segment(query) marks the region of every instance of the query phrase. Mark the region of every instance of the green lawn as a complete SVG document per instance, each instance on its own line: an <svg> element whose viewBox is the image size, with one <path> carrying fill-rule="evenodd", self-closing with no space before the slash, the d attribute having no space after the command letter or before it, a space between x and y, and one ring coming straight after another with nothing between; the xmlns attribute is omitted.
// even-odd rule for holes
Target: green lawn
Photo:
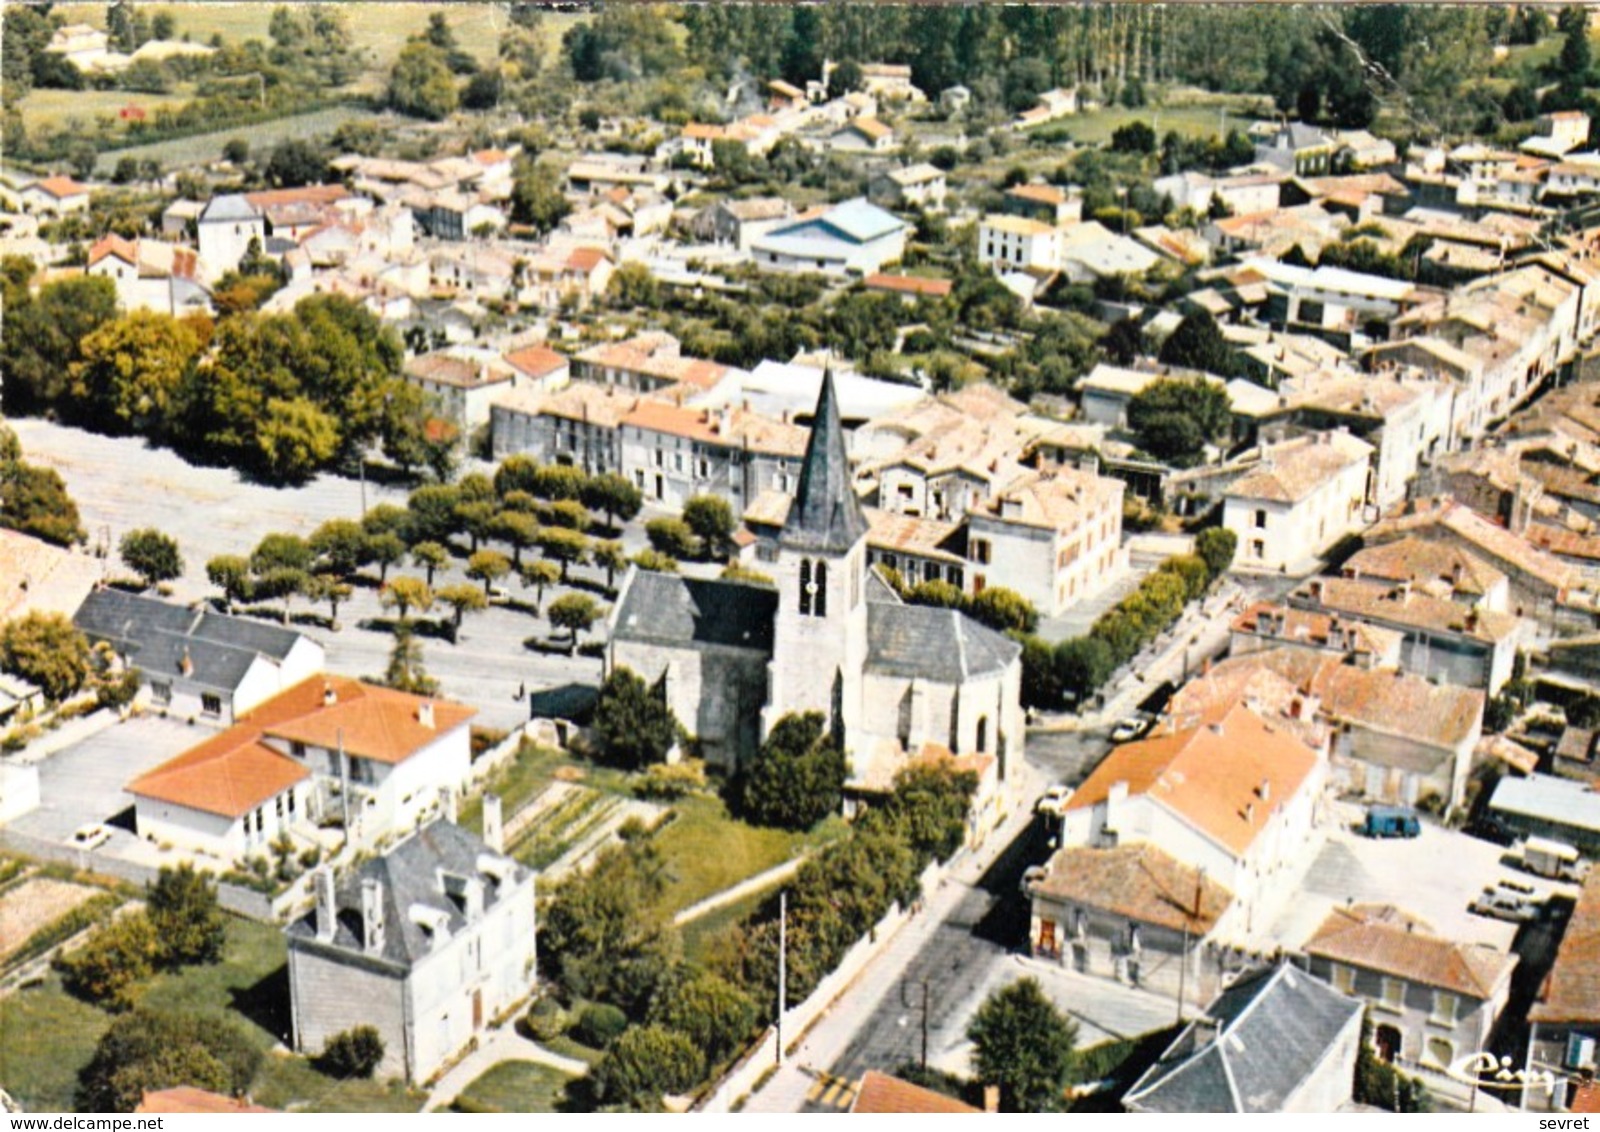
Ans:
<svg viewBox="0 0 1600 1132"><path fill-rule="evenodd" d="M29 1111L71 1111L79 1073L113 1017L67 994L53 974L40 985L0 1000L0 1081ZM277 926L230 918L227 945L221 962L159 976L150 982L143 1004L157 1008L220 1013L242 1024L257 1046L267 1052L286 1038L289 1026L286 944ZM423 1098L392 1085L369 1081L338 1082L316 1071L305 1058L269 1053L250 1091L260 1104L310 1111L417 1111Z"/></svg>
<svg viewBox="0 0 1600 1132"><path fill-rule="evenodd" d="M468 1111L480 1112L487 1111L544 1113L557 1111L566 1085L572 1078L553 1067L527 1062L503 1062L493 1067L469 1085L457 1100L458 1106Z"/></svg>
<svg viewBox="0 0 1600 1132"><path fill-rule="evenodd" d="M773 889L768 889L719 908L685 924L680 929L685 961L695 966L706 967L715 957L714 944L723 933L757 910L772 895Z"/></svg>
<svg viewBox="0 0 1600 1132"><path fill-rule="evenodd" d="M372 112L353 106L338 106L250 125L236 126L212 132L101 152L97 161L97 173L108 174L122 158L155 161L165 169L207 162L219 159L227 142L234 138L244 138L256 153L268 150L281 141L329 134L348 121L377 118Z"/></svg>
<svg viewBox="0 0 1600 1132"><path fill-rule="evenodd" d="M17 104L26 127L31 131L42 127L61 128L71 119L76 119L86 127L92 126L100 115L116 117L121 109L134 104L151 113L159 107L180 105L189 100L186 93L151 94L114 90L104 91L92 90L74 91L40 88L32 91Z"/></svg>
<svg viewBox="0 0 1600 1132"><path fill-rule="evenodd" d="M1214 100L1189 104L1154 106L1135 109L1109 107L1060 119L1041 128L1047 130L1062 127L1076 143L1101 144L1108 142L1116 129L1133 121L1144 121L1156 131L1158 138L1174 130L1184 135L1200 137L1223 134L1232 129L1243 129L1264 112L1265 104L1260 100L1220 97Z"/></svg>
<svg viewBox="0 0 1600 1132"><path fill-rule="evenodd" d="M581 1043L570 1037L563 1035L540 1044L550 1051L564 1057L582 1061L592 1066L604 1058L604 1052Z"/></svg>
<svg viewBox="0 0 1600 1132"><path fill-rule="evenodd" d="M667 907L675 912L779 864L812 847L839 837L844 825L841 819L829 819L807 834L752 826L731 816L721 798L694 795L673 804L678 816L653 838L666 861L669 884L665 900Z"/></svg>

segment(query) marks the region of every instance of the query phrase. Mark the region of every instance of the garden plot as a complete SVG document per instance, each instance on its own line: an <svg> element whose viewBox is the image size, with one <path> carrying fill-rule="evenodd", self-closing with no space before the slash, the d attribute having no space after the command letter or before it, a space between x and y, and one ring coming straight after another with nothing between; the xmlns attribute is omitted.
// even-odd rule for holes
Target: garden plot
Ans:
<svg viewBox="0 0 1600 1132"><path fill-rule="evenodd" d="M546 879L555 879L581 866L609 840L630 818L637 818L647 827L653 827L665 815L662 807L568 782L558 781L551 784L508 823L508 830L517 830L507 840L522 840L516 848L517 858L541 871Z"/></svg>
<svg viewBox="0 0 1600 1132"><path fill-rule="evenodd" d="M54 923L94 897L98 892L94 888L49 878L35 877L24 881L0 897L0 964L8 959L40 930Z"/></svg>

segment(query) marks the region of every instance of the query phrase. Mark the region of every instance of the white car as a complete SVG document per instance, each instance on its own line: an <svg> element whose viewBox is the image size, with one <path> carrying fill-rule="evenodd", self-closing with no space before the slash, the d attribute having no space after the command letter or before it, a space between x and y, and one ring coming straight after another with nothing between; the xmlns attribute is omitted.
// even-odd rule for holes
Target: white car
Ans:
<svg viewBox="0 0 1600 1132"><path fill-rule="evenodd" d="M81 827L74 832L72 839L73 847L85 850L94 850L106 844L111 838L111 831L103 825L98 823L92 823Z"/></svg>
<svg viewBox="0 0 1600 1132"><path fill-rule="evenodd" d="M1059 815L1073 795L1073 789L1063 785L1057 785L1049 788L1036 804L1035 812Z"/></svg>
<svg viewBox="0 0 1600 1132"><path fill-rule="evenodd" d="M1111 741L1119 743L1128 742L1142 737L1149 729L1151 725L1151 721L1137 717L1130 717L1119 722L1111 733Z"/></svg>

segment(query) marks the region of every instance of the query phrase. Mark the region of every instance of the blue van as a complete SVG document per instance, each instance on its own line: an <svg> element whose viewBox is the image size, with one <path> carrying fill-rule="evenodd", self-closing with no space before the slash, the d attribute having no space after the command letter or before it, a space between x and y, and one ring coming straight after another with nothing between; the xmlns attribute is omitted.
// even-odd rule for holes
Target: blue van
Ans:
<svg viewBox="0 0 1600 1132"><path fill-rule="evenodd" d="M1362 833L1371 838L1414 838L1420 835L1420 824L1417 813L1410 808L1381 805L1368 807Z"/></svg>

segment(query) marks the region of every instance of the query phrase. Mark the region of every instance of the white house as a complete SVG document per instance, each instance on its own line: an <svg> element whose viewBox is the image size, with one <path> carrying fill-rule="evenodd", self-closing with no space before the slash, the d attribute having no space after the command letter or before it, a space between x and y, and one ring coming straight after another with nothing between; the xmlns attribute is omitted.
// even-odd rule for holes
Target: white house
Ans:
<svg viewBox="0 0 1600 1132"><path fill-rule="evenodd" d="M1282 174L1245 174L1216 177L1199 171L1186 171L1159 178L1152 183L1152 190L1159 196L1170 196L1176 209L1187 208L1201 214L1206 214L1214 199L1220 200L1234 216L1276 210L1281 204Z"/></svg>
<svg viewBox="0 0 1600 1132"><path fill-rule="evenodd" d="M402 368L403 378L437 400L442 417L469 432L489 423L492 405L506 388L516 383L520 371L508 364L497 351L480 347L457 346L409 359Z"/></svg>
<svg viewBox="0 0 1600 1132"><path fill-rule="evenodd" d="M1223 525L1238 537L1238 563L1251 567L1280 569L1301 563L1366 525L1365 506L1369 498L1372 446L1344 432L1326 432L1265 448L1258 467L1233 483L1224 495Z"/></svg>
<svg viewBox="0 0 1600 1132"><path fill-rule="evenodd" d="M869 195L890 207L907 208L919 208L929 211L941 211L944 207L947 187L944 170L925 162L880 173L872 178L869 187Z"/></svg>
<svg viewBox="0 0 1600 1132"><path fill-rule="evenodd" d="M152 705L180 718L196 718L221 725L230 724L268 699L324 670L324 648L312 639L289 628L182 606L104 586L91 590L73 616L74 625L93 641L107 642L127 666L137 668L150 692Z"/></svg>
<svg viewBox="0 0 1600 1132"><path fill-rule="evenodd" d="M54 176L31 182L20 191L19 196L24 209L35 214L63 215L88 211L90 204L90 188L66 176Z"/></svg>
<svg viewBox="0 0 1600 1132"><path fill-rule="evenodd" d="M210 295L200 280L203 270L192 249L151 239L127 240L109 233L89 249L87 274L111 278L116 289L119 304L124 311L149 310L175 316L213 311Z"/></svg>
<svg viewBox="0 0 1600 1132"><path fill-rule="evenodd" d="M263 212L241 195L229 194L212 198L197 221L197 247L206 271L205 283L212 283L223 274L236 268L248 251L252 240L259 241L264 248L266 237L266 222Z"/></svg>
<svg viewBox="0 0 1600 1132"><path fill-rule="evenodd" d="M50 53L60 55L68 62L83 71L93 70L105 62L110 53L108 32L83 24L71 24L56 28L44 50Z"/></svg>
<svg viewBox="0 0 1600 1132"><path fill-rule="evenodd" d="M1235 898L1216 930L1221 938L1265 925L1297 884L1301 860L1310 847L1314 807L1326 777L1326 758L1287 730L1271 724L1241 704L1204 722L1187 726L1169 722L1144 740L1117 747L1073 794L1062 814L1061 845L1106 848L1146 842L1226 889ZM1036 918L1032 938L1038 940L1041 928Z"/></svg>
<svg viewBox="0 0 1600 1132"><path fill-rule="evenodd" d="M876 117L862 116L851 120L829 137L829 145L831 149L850 152L883 152L893 148L895 144L893 129Z"/></svg>
<svg viewBox="0 0 1600 1132"><path fill-rule="evenodd" d="M885 265L902 259L909 226L895 216L859 197L825 209L806 213L789 222L776 227L750 242L752 257L757 266L769 269L837 275L868 275L880 272Z"/></svg>
<svg viewBox="0 0 1600 1132"><path fill-rule="evenodd" d="M314 1057L330 1038L360 1025L374 1025L383 1041L384 1057L378 1072L416 1083L426 1081L528 995L536 976L535 873L504 854L498 831L499 799L485 799L485 841L446 821L434 822L337 882L326 867L316 875L314 911L287 927L290 1008L294 1048Z"/></svg>
<svg viewBox="0 0 1600 1132"><path fill-rule="evenodd" d="M1060 263L1060 230L1055 226L1036 219L1006 214L985 216L979 223L977 253L978 263L995 265L1001 270L1037 269L1043 271L1056 271Z"/></svg>
<svg viewBox="0 0 1600 1132"><path fill-rule="evenodd" d="M236 724L130 782L126 788L135 798L136 829L141 837L232 861L263 852L280 836L320 824L343 825L353 842L370 847L414 827L448 792L463 789L470 772L469 722L476 709L399 692L336 676L310 678L242 715Z"/></svg>

